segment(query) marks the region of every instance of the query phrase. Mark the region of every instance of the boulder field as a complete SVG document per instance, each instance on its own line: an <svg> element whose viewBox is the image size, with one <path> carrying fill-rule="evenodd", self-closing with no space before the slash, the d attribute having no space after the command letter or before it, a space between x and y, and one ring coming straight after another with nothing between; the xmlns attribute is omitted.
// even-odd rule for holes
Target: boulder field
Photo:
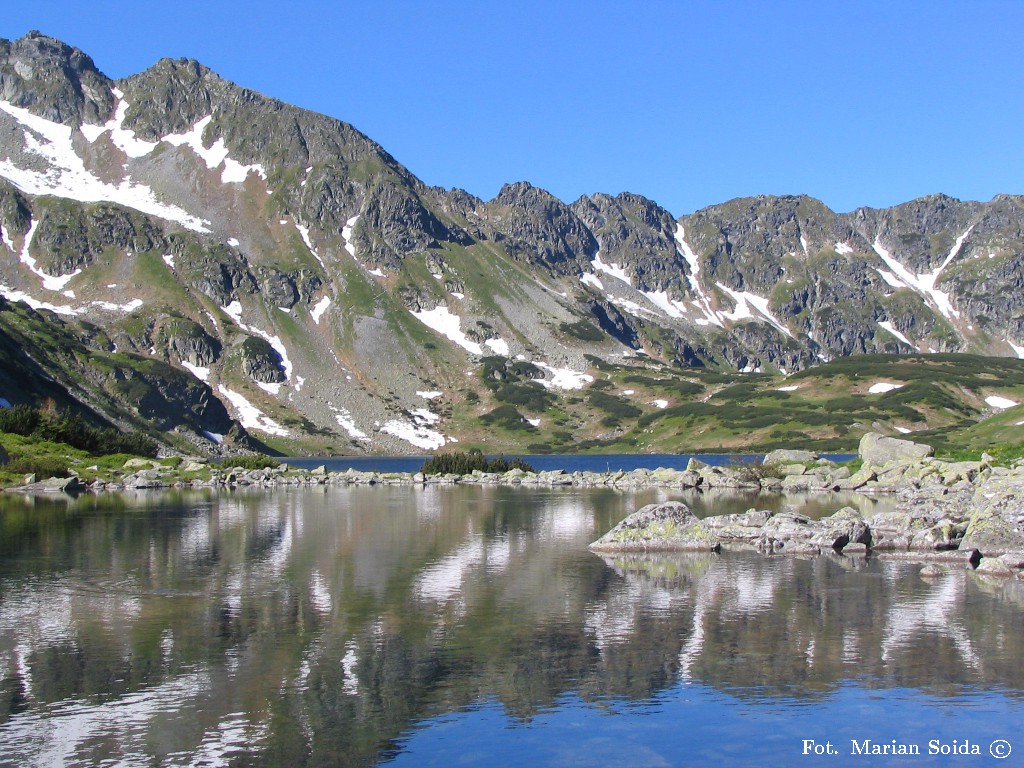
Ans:
<svg viewBox="0 0 1024 768"><path fill-rule="evenodd" d="M673 501L646 506L629 516L590 546L596 552L645 551L714 551L731 547L753 548L768 554L814 555L831 552L862 556L873 553L881 556L963 563L986 573L1024 576L1024 462L1010 467L994 466L989 456L973 462L948 462L935 459L931 447L869 432L859 444L860 469L854 472L802 451L776 451L765 456L760 484L763 489L792 490L856 490L861 493L894 493L899 501L895 509L866 518L850 506L816 520L796 513L750 509L746 513L697 518L683 502Z"/></svg>

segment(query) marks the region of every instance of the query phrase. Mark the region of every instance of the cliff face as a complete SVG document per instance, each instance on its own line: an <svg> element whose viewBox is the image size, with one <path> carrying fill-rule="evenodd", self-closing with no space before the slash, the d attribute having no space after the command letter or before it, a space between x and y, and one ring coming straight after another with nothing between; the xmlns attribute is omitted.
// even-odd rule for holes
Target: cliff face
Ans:
<svg viewBox="0 0 1024 768"><path fill-rule="evenodd" d="M34 32L18 41L0 41L0 294L30 305L35 318L82 344L80 383L27 346L41 390L48 387L118 423L138 417L203 440L231 429L185 416L201 404L221 408L248 429L287 445L337 451L414 451L487 435L485 416L507 405L518 408L527 432L540 412L556 408L567 431L593 426L577 401L599 367L641 354L655 366L791 373L827 360L862 353L959 352L1024 357L1022 198L1003 196L984 204L933 196L888 209L838 214L807 197L740 199L677 218L641 195L595 195L567 204L525 182L506 185L493 201L424 185L378 145L345 123L288 105L228 82L193 60L164 61L121 82L108 80L85 53ZM100 375L86 375L99 354L117 355L124 367L190 382L188 387L156 387L163 401L123 399L117 407L98 395ZM516 398L484 376L491 356L533 365ZM32 399L32 387L0 391L6 400Z"/></svg>

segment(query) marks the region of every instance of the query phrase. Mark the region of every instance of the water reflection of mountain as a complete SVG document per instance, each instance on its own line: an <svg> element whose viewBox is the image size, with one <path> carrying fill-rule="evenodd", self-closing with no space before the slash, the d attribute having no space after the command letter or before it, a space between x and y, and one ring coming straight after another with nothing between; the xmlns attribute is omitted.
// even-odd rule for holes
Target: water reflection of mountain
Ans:
<svg viewBox="0 0 1024 768"><path fill-rule="evenodd" d="M847 681L954 692L966 685L1021 690L1020 582L988 583L959 570L926 582L906 563L842 559L765 559L752 554L603 559L588 552L585 545L639 505L667 498L662 491L430 488L372 488L124 497L114 507L42 505L25 514L21 501L3 503L0 617L0 762L25 754L41 765L66 757L188 765L244 751L244 764L363 764L380 759L415 722L484 701L499 700L510 714L527 719L571 692L586 699L645 698L692 679L743 696L814 698ZM749 499L717 499L722 512L748 507Z"/></svg>
<svg viewBox="0 0 1024 768"><path fill-rule="evenodd" d="M1018 580L987 583L966 570L953 569L934 579L919 578L920 565L890 560L831 557L807 558L765 558L754 553L728 553L720 556L634 556L607 560L622 580L610 589L598 613L615 604L620 629L605 653L628 653L640 631L632 624L647 616L688 616L674 668L680 680L698 680L736 693L774 691L782 695L804 696L833 689L849 679L861 679L871 685L910 687L941 693L967 687L1023 689L1024 673L1014 660L1024 649L1017 611L1024 587ZM665 647L661 657L668 658L673 648ZM674 610L666 611L663 606L671 600Z"/></svg>

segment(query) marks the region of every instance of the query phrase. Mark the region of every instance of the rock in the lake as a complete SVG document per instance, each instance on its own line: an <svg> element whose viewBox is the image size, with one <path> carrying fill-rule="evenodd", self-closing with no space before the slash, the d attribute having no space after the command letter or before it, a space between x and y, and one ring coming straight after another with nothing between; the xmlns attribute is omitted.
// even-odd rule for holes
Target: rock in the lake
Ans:
<svg viewBox="0 0 1024 768"><path fill-rule="evenodd" d="M672 501L663 503L647 505L626 518L605 535L590 545L591 549L599 551L717 551L721 548L719 538L713 530L690 511L687 505L681 502Z"/></svg>

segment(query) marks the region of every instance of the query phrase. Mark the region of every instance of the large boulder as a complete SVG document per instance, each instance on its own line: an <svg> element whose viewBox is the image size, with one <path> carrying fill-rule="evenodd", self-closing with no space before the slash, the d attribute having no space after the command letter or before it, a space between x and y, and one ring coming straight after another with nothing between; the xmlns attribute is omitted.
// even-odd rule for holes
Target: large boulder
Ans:
<svg viewBox="0 0 1024 768"><path fill-rule="evenodd" d="M820 456L816 453L804 450L782 449L777 449L766 454L762 463L767 466L775 465L798 464L811 464L817 461Z"/></svg>
<svg viewBox="0 0 1024 768"><path fill-rule="evenodd" d="M693 514L684 502L671 501L658 504L647 505L626 518L605 535L590 545L591 549L598 551L717 551L721 548L719 538L711 528Z"/></svg>
<svg viewBox="0 0 1024 768"><path fill-rule="evenodd" d="M862 437L859 446L858 453L865 465L882 466L889 463L902 462L915 462L934 455L934 449L930 446L909 441L885 436L877 433L869 432Z"/></svg>
<svg viewBox="0 0 1024 768"><path fill-rule="evenodd" d="M977 549L987 558L1015 552L1024 552L1024 498L1010 493L996 494L970 516L969 523L959 547Z"/></svg>

